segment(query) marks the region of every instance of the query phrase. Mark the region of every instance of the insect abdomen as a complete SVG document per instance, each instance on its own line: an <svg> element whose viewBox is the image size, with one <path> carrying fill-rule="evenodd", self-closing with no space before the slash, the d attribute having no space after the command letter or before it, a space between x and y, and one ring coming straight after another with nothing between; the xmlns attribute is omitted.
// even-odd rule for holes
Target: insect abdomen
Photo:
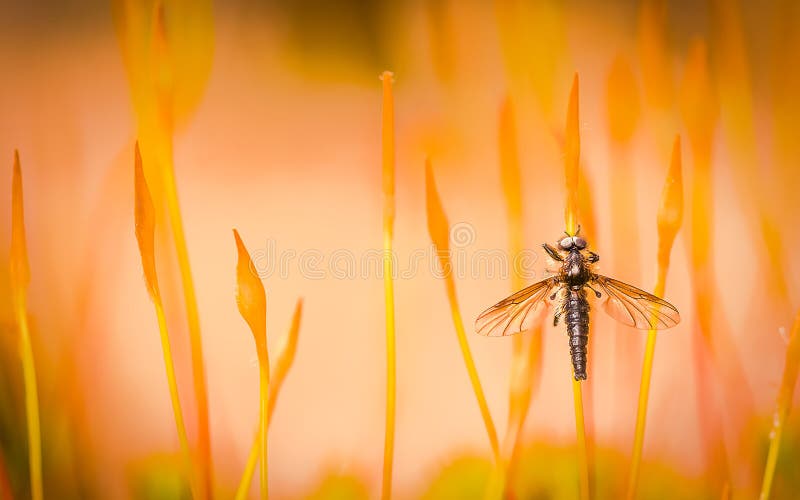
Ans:
<svg viewBox="0 0 800 500"><path fill-rule="evenodd" d="M565 321L569 338L570 352L574 373L575 380L584 380L588 377L586 371L587 365L587 349L589 329L589 305L586 299L586 292L583 290L570 290L564 303Z"/></svg>

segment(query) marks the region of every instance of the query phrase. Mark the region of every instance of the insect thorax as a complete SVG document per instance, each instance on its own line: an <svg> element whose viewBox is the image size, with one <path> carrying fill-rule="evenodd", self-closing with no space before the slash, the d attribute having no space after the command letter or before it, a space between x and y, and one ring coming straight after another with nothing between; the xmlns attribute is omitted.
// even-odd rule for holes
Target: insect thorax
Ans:
<svg viewBox="0 0 800 500"><path fill-rule="evenodd" d="M586 258L578 251L570 251L564 260L561 272L561 278L570 288L575 287L581 287L587 283L591 275Z"/></svg>

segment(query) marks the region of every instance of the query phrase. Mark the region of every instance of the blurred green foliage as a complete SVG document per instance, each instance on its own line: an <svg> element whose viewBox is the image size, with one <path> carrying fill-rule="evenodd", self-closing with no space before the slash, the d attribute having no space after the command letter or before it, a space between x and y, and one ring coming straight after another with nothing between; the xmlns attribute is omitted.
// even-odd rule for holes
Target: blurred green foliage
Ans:
<svg viewBox="0 0 800 500"><path fill-rule="evenodd" d="M323 478L320 484L311 494L306 497L307 500L365 500L370 498L369 490L364 482L359 478L353 475L333 474Z"/></svg>
<svg viewBox="0 0 800 500"><path fill-rule="evenodd" d="M131 465L128 476L132 498L145 500L191 500L191 490L182 469L181 455L158 454L149 456Z"/></svg>

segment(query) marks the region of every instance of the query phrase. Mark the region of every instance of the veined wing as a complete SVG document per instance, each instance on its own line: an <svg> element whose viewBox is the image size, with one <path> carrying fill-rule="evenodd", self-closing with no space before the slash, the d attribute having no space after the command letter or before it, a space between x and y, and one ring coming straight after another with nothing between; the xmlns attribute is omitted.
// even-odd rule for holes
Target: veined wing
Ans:
<svg viewBox="0 0 800 500"><path fill-rule="evenodd" d="M670 303L658 297L626 283L601 275L595 275L592 280L592 284L598 284L607 297L604 303L604 310L613 318L627 325L640 329L668 329L680 323L680 316L678 310Z"/></svg>
<svg viewBox="0 0 800 500"><path fill-rule="evenodd" d="M533 326L534 313L542 304L546 304L546 300L557 281L555 277L551 277L536 283L515 293L486 310L477 317L475 328L477 333L486 336L505 336L528 330Z"/></svg>

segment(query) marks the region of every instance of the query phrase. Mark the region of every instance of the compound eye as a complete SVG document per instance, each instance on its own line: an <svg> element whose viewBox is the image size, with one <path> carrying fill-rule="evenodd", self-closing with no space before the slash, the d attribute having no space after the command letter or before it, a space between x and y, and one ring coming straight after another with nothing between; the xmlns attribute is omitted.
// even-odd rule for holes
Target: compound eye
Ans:
<svg viewBox="0 0 800 500"><path fill-rule="evenodd" d="M578 237L574 239L575 246L579 249L582 250L586 248L587 244L586 240L582 238Z"/></svg>
<svg viewBox="0 0 800 500"><path fill-rule="evenodd" d="M567 237L562 239L559 243L559 247L563 250L568 250L572 248L573 244L573 238L571 237Z"/></svg>

